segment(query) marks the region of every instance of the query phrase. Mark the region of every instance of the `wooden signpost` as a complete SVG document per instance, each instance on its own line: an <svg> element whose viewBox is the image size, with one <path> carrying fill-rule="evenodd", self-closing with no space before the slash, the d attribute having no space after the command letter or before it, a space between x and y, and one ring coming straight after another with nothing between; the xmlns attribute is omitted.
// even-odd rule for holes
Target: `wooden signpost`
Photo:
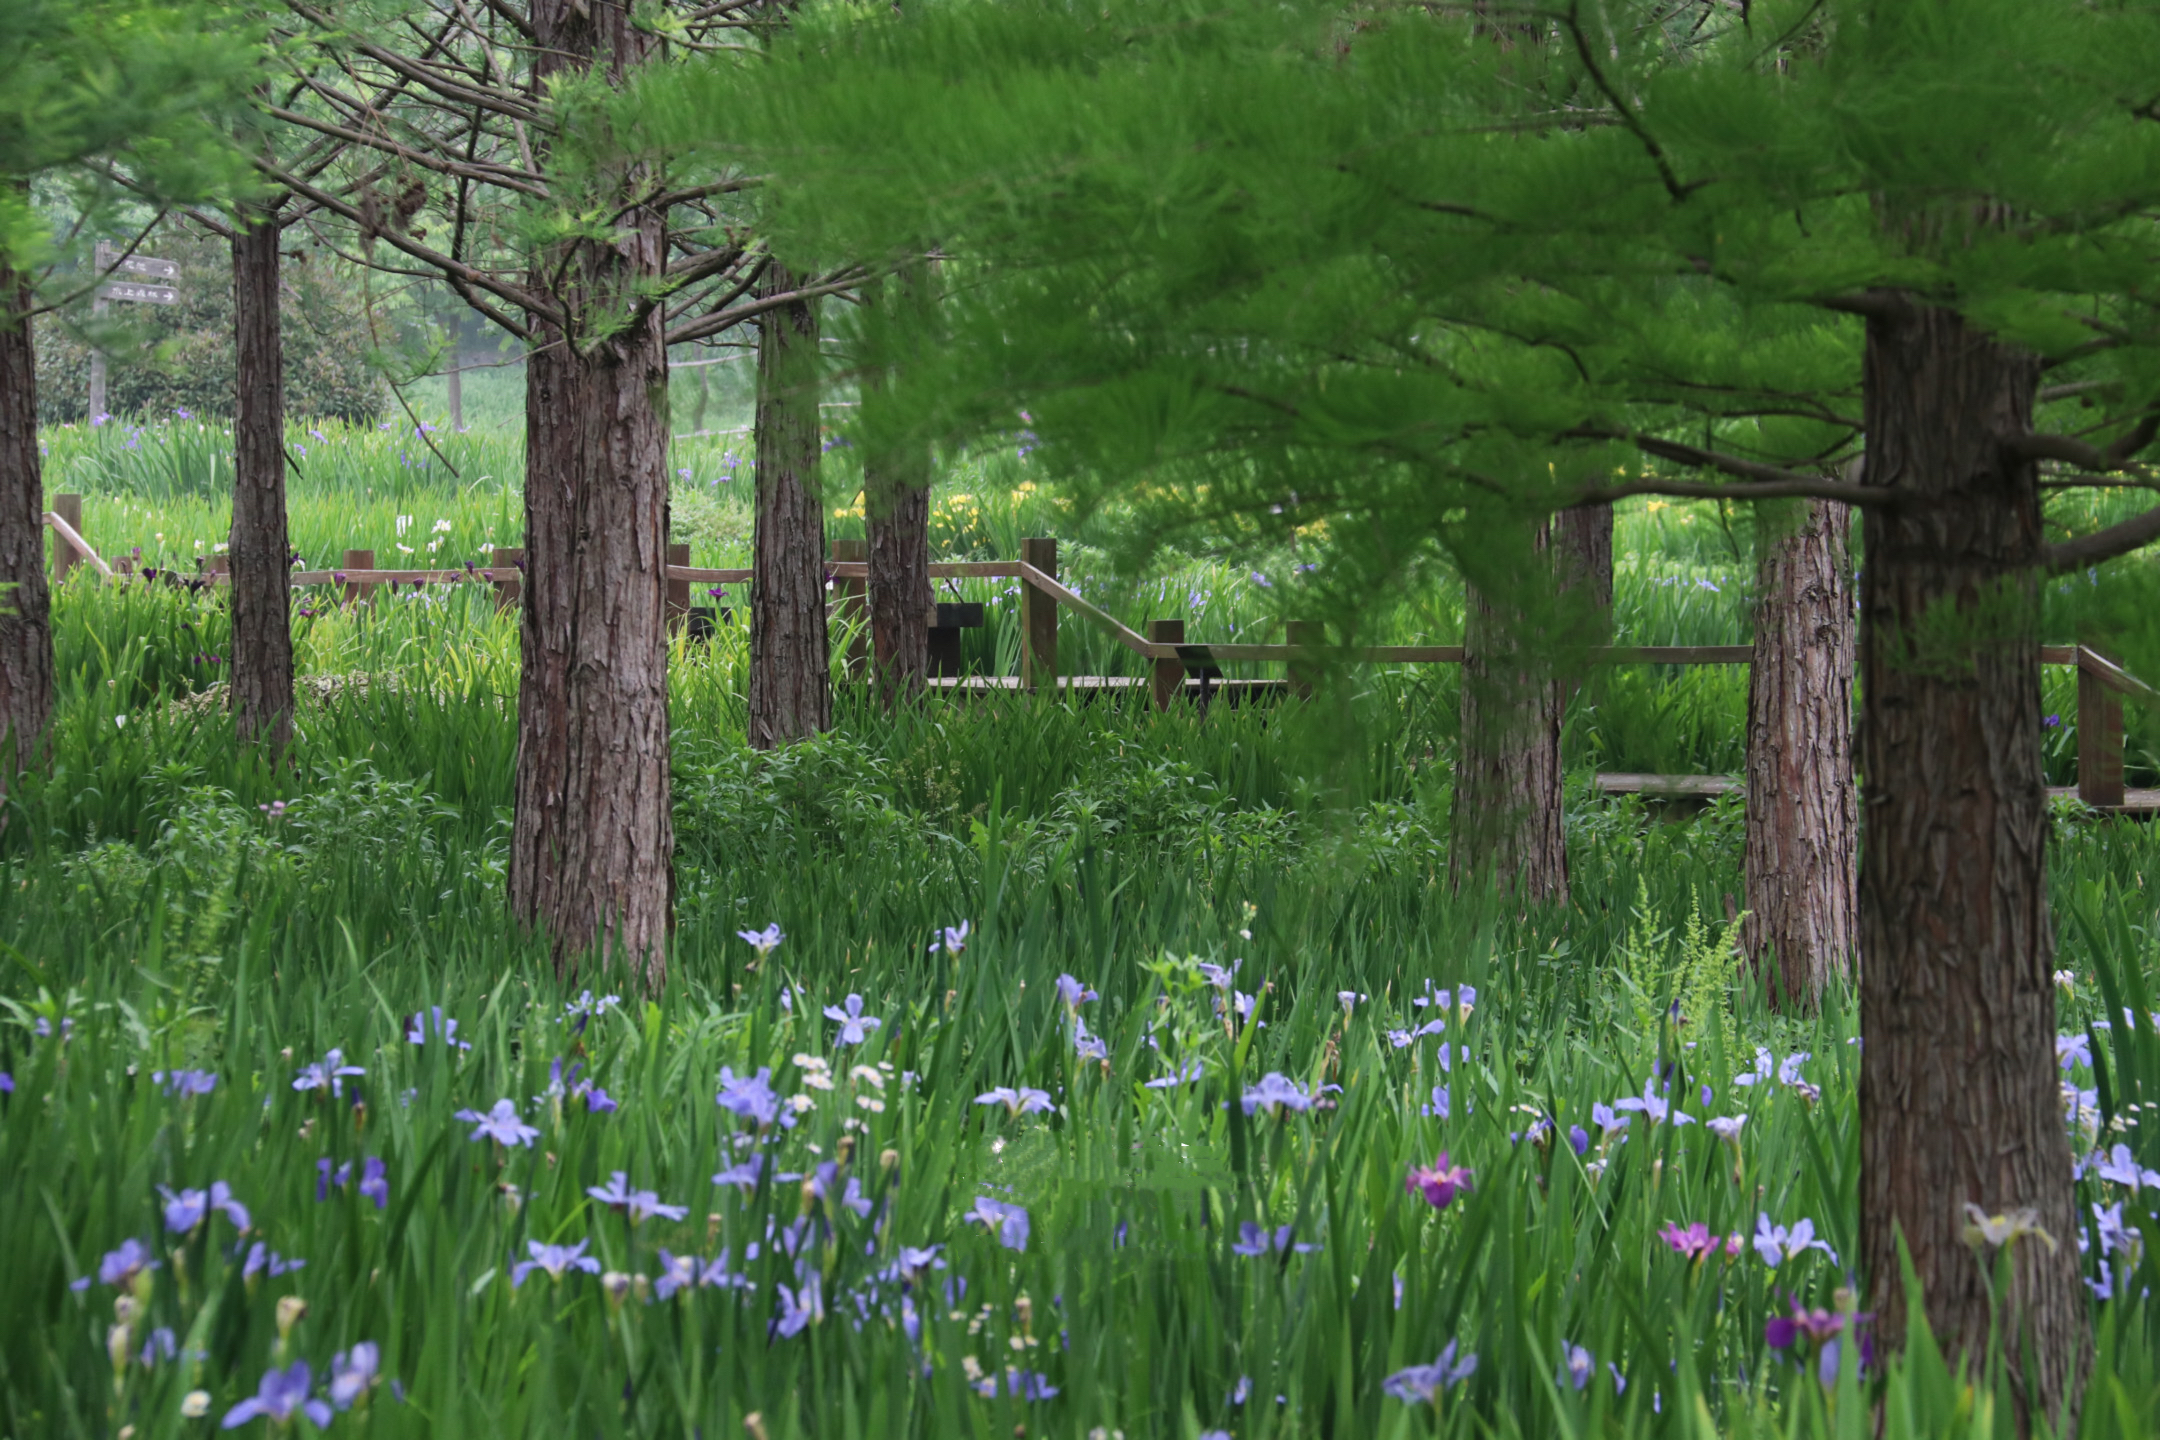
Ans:
<svg viewBox="0 0 2160 1440"><path fill-rule="evenodd" d="M138 255L121 255L109 242L100 240L95 246L94 263L97 275L106 278L96 291L93 301L93 316L102 316L109 301L171 305L179 303L178 285L158 282L177 281L180 272L176 261ZM107 413L106 360L102 351L93 348L90 361L89 420L95 426Z"/></svg>

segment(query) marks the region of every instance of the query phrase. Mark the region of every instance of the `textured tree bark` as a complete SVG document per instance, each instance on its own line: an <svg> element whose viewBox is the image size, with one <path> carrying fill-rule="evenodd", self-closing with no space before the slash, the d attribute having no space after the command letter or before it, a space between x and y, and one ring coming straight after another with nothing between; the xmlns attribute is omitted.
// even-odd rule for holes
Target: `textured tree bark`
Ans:
<svg viewBox="0 0 2160 1440"><path fill-rule="evenodd" d="M54 704L54 664L45 561L41 460L37 437L35 357L30 324L24 317L34 301L29 278L0 263L0 588L0 709L0 732L12 736L12 755L0 754L0 796L7 793L17 772L42 763Z"/></svg>
<svg viewBox="0 0 2160 1440"><path fill-rule="evenodd" d="M1987 1274L1964 1234L1968 1202L1995 1216L2030 1207L2057 1247L2031 1236L2017 1241L2002 1345L2027 1404L2069 1431L2089 1346L2087 1300L2078 1272L2071 1165L2054 1053L2053 942L2046 898L2035 563L2042 532L2036 470L2001 443L2029 427L2039 365L1946 311L1908 302L1900 315L1869 319L1865 359L1866 480L1920 496L1868 514L1862 583L1862 820L1860 932L1862 963L1861 1244L1881 1341L1896 1345L1907 1324L1897 1245L1908 1246L1933 1330L1947 1352L1980 1363L1991 1324Z"/></svg>
<svg viewBox="0 0 2160 1440"><path fill-rule="evenodd" d="M1521 618L1470 586L1466 599L1465 655L1461 683L1461 742L1451 825L1450 878L1455 887L1494 881L1526 902L1566 904L1569 891L1562 818L1561 724L1564 696L1548 657L1530 653ZM1531 551L1541 563L1549 558L1550 526L1540 521Z"/></svg>
<svg viewBox="0 0 2160 1440"><path fill-rule="evenodd" d="M1814 1014L1830 978L1845 976L1858 945L1858 816L1851 758L1854 625L1848 552L1849 508L1837 502L1814 500L1763 508L1758 553L1757 597L1748 709L1744 875L1747 912L1741 927L1741 951L1760 977L1767 968L1771 1001L1781 1009Z"/></svg>
<svg viewBox="0 0 2160 1440"><path fill-rule="evenodd" d="M281 756L291 737L294 696L294 661L290 622L290 554L285 497L279 243L282 235L273 215L246 208L237 214L232 244L235 328L236 386L233 514L229 547L232 630L231 706L240 740L265 742L273 758Z"/></svg>
<svg viewBox="0 0 2160 1440"><path fill-rule="evenodd" d="M516 802L510 870L511 912L523 926L546 932L559 973L570 974L585 954L633 968L651 990L663 982L674 882L664 604L668 493L666 478L666 358L658 309L636 304L658 281L664 262L661 216L631 204L616 217L612 243L579 240L545 254L533 267L532 282L559 297L569 328L545 321L527 362L527 444ZM540 84L560 70L606 68L616 82L657 43L633 27L622 0L542 0L534 6ZM635 169L616 177L618 193L633 198L647 188Z"/></svg>
<svg viewBox="0 0 2160 1440"><path fill-rule="evenodd" d="M766 750L822 731L830 726L829 636L826 615L824 523L819 485L818 324L812 304L797 302L766 312L760 319L755 435L756 460L748 735L752 747ZM796 283L784 266L770 266L764 284L767 294L785 292ZM872 573L878 565L873 538Z"/></svg>
<svg viewBox="0 0 2160 1440"><path fill-rule="evenodd" d="M883 704L889 709L920 694L928 671L928 637L935 598L929 573L929 489L924 465L908 463L916 457L888 455L866 468L869 541L869 601L875 678Z"/></svg>
<svg viewBox="0 0 2160 1440"><path fill-rule="evenodd" d="M1609 617L1613 599L1613 507L1609 503L1576 506L1560 511L1554 522L1552 544L1563 592L1582 590L1584 602L1599 615Z"/></svg>

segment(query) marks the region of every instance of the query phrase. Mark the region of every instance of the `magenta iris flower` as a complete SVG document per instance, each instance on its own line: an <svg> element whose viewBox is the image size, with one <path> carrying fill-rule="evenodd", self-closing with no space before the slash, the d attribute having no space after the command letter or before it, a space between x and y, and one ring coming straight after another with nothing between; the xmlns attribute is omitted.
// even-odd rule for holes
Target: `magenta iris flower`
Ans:
<svg viewBox="0 0 2160 1440"><path fill-rule="evenodd" d="M1669 1221L1661 1230L1659 1235L1675 1252L1699 1263L1717 1254L1721 1249L1729 1256L1737 1256L1745 1246L1738 1233L1723 1237L1715 1235L1704 1222L1697 1221L1685 1228Z"/></svg>
<svg viewBox="0 0 2160 1440"><path fill-rule="evenodd" d="M1459 1192L1470 1189L1473 1173L1460 1165L1451 1164L1449 1152L1441 1150L1432 1166L1412 1166L1404 1183L1407 1191L1420 1196L1435 1209L1442 1209L1448 1206Z"/></svg>
<svg viewBox="0 0 2160 1440"><path fill-rule="evenodd" d="M234 1429L258 1417L267 1419L277 1426L287 1425L299 1414L317 1428L326 1428L334 1415L328 1403L311 1397L312 1373L306 1361L297 1361L285 1370L271 1369L262 1377L257 1394L235 1406L223 1417L221 1428Z"/></svg>
<svg viewBox="0 0 2160 1440"><path fill-rule="evenodd" d="M530 1146L540 1136L538 1129L522 1122L515 1101L505 1098L498 1100L488 1113L468 1109L456 1112L454 1119L476 1125L469 1138L476 1141L486 1138L508 1146Z"/></svg>

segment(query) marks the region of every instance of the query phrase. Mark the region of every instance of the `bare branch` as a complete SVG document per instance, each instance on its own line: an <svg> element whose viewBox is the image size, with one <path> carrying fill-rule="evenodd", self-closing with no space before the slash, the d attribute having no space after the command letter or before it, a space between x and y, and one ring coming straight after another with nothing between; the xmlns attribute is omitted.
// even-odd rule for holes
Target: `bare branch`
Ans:
<svg viewBox="0 0 2160 1440"><path fill-rule="evenodd" d="M2075 539L2043 546L2040 563L2051 573L2079 570L2133 551L2160 538L2160 507L2155 507L2131 519Z"/></svg>
<svg viewBox="0 0 2160 1440"><path fill-rule="evenodd" d="M441 159L381 136L371 135L279 107L265 105L264 112L286 122L386 154L439 173L499 187L542 200L550 198L548 190L534 177L522 177L498 167Z"/></svg>

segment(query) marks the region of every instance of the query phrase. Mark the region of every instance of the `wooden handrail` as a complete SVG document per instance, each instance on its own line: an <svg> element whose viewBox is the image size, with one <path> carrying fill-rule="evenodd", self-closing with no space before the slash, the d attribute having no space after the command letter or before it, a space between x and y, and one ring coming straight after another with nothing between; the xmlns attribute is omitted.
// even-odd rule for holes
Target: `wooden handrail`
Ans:
<svg viewBox="0 0 2160 1440"><path fill-rule="evenodd" d="M55 512L48 511L43 514L43 521L65 542L109 580L115 577L113 570L90 546L86 540L63 518Z"/></svg>

